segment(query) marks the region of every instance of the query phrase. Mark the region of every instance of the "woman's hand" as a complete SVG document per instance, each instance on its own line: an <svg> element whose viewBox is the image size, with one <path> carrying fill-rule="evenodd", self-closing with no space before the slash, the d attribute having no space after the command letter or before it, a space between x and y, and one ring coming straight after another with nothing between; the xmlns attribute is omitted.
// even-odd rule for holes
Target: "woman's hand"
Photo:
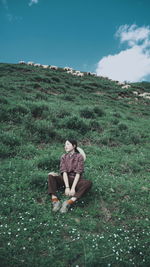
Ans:
<svg viewBox="0 0 150 267"><path fill-rule="evenodd" d="M74 188L71 188L70 192L70 196L74 196L75 194L76 193Z"/></svg>
<svg viewBox="0 0 150 267"><path fill-rule="evenodd" d="M65 194L66 196L70 196L70 188L68 187L66 188L65 189Z"/></svg>

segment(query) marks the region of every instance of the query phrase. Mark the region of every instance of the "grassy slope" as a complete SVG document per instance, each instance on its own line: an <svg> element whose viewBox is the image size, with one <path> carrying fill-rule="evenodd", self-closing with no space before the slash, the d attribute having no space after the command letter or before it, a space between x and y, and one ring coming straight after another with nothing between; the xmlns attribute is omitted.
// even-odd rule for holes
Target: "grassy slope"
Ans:
<svg viewBox="0 0 150 267"><path fill-rule="evenodd" d="M89 76L78 78L66 73L61 69L55 71L21 65L5 64L0 64L1 114L1 147L0 154L2 159L1 174L1 200L0 207L1 237L0 258L1 266L63 266L150 266L150 251L149 246L150 240L149 217L149 175L150 169L149 160L150 148L149 144L150 136L150 125L149 121L150 107L150 100L135 96L132 91L144 92L150 92L150 83L133 84L131 88L124 90L114 82L106 79ZM84 148L87 155L85 170L85 177L93 181L92 193L85 196L67 215L52 214L49 199L47 195L47 172L52 171L58 171L60 156L63 152L63 144L68 137L73 137L79 140L79 145Z"/></svg>

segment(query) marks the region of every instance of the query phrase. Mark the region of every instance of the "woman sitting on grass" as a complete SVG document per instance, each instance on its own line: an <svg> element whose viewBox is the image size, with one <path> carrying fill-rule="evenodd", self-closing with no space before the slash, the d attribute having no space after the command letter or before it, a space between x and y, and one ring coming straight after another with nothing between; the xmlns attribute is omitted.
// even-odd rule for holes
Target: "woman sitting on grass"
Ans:
<svg viewBox="0 0 150 267"><path fill-rule="evenodd" d="M61 213L66 213L71 206L77 200L87 192L88 192L92 185L92 182L88 180L83 179L82 176L84 168L84 161L86 157L82 149L78 148L77 147L77 142L74 140L67 140L65 143L65 148L66 154L64 154L61 158L60 167L60 171L61 175L59 175L55 173L49 173L48 178L48 194L51 195L52 203L54 212L60 210ZM61 187L65 187L65 195L69 197L69 199L63 202L62 205L56 194L57 189Z"/></svg>

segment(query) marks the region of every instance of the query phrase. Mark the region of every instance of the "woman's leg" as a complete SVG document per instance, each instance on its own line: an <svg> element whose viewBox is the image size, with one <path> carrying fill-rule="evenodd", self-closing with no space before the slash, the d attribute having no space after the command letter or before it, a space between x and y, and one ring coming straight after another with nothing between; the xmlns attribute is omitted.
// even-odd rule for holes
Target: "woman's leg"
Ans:
<svg viewBox="0 0 150 267"><path fill-rule="evenodd" d="M81 178L78 182L78 183L75 190L76 191L75 195L68 200L64 202L61 209L60 210L61 213L66 213L72 204L74 204L76 200L80 198L82 196L89 191L92 186L92 182L88 180L82 179ZM73 182L71 178L70 180L71 180L69 184L72 185Z"/></svg>
<svg viewBox="0 0 150 267"><path fill-rule="evenodd" d="M56 176L50 175L48 175L48 192L49 196L51 194L53 197L56 196L56 192L58 188L62 187L64 184L63 177L60 175Z"/></svg>
<svg viewBox="0 0 150 267"><path fill-rule="evenodd" d="M90 190L92 186L92 182L88 180L84 179L80 179L76 187L76 191L75 189L76 192L74 196L75 197L78 199L81 197Z"/></svg>
<svg viewBox="0 0 150 267"><path fill-rule="evenodd" d="M63 186L64 184L62 176L54 176L50 174L48 176L48 194L51 195L51 199L53 204L53 209L51 209L55 212L56 212L60 209L61 205L61 204L58 198L57 197L56 193L57 189Z"/></svg>

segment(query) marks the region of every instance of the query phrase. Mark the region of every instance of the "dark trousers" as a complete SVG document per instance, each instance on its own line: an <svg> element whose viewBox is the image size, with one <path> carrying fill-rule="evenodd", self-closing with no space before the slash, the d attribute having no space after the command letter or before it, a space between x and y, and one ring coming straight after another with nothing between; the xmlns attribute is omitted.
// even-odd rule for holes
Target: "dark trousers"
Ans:
<svg viewBox="0 0 150 267"><path fill-rule="evenodd" d="M48 178L48 194L51 194L56 195L56 191L60 188L65 186L64 180L62 175L57 176L49 175ZM74 197L78 198L77 199L84 195L85 193L89 191L92 185L92 182L88 180L80 178L77 184L75 189L76 193L75 193ZM68 178L70 189L72 185L74 180L74 177L68 175Z"/></svg>

